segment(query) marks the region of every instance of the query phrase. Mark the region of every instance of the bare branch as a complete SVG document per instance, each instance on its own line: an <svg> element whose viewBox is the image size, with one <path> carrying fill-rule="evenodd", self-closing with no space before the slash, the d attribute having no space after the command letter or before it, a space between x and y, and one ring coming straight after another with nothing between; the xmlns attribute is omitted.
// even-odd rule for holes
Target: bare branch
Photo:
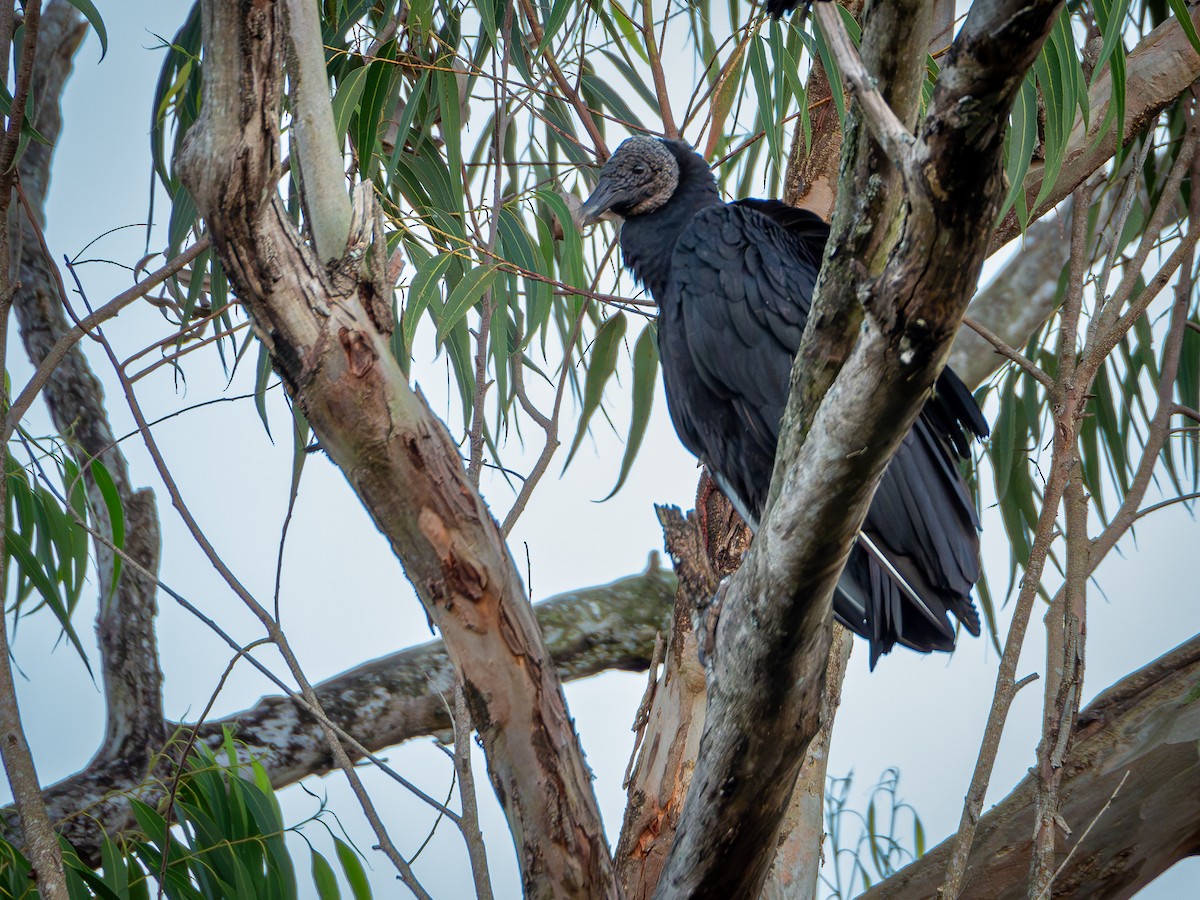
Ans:
<svg viewBox="0 0 1200 900"><path fill-rule="evenodd" d="M642 0L642 20L640 28L645 43L663 127L663 132L666 137L677 140L680 136L680 132L674 120L659 48L654 33L654 14L652 0Z"/></svg>
<svg viewBox="0 0 1200 900"><path fill-rule="evenodd" d="M462 808L462 830L467 846L474 880L476 900L493 900L485 846L479 825L474 782L471 761L471 733L470 716L461 682L455 682L453 719L454 727L454 764L458 779Z"/></svg>
<svg viewBox="0 0 1200 900"><path fill-rule="evenodd" d="M611 669L640 670L646 668L657 632L663 628L677 583L673 575L653 558L646 571L605 585L562 594L534 607L561 678L574 681ZM454 668L442 641L433 641L372 661L314 686L321 704L340 728L368 751L375 752L417 737L445 734L451 725L442 697L454 688ZM310 716L286 695L265 697L250 709L198 727L198 738L215 750L223 745L225 729L232 729L249 754L260 761L277 789L330 769L329 747L313 726ZM98 858L100 827L112 835L132 824L127 796L142 793L148 772L122 759L96 759L89 767L45 790L51 815L84 858ZM167 727L193 729L187 724Z"/></svg>
<svg viewBox="0 0 1200 900"><path fill-rule="evenodd" d="M1049 390L1053 387L1054 382L1046 372L1005 342L1002 338L980 323L975 321L969 316L964 316L963 324L976 333L992 346L999 355L1015 363L1020 368Z"/></svg>
<svg viewBox="0 0 1200 900"><path fill-rule="evenodd" d="M186 250L132 287L98 308L69 329L64 326L53 345L39 352L37 370L12 404L0 432L0 440L7 441L24 415L76 344L102 323L114 317L123 309L190 265L201 254L211 247L209 238L202 238ZM53 267L52 261L46 260L41 264L46 268ZM63 429L65 434L69 430L65 425Z"/></svg>
<svg viewBox="0 0 1200 900"><path fill-rule="evenodd" d="M1200 674L1200 637L1195 637L1109 688L1080 713L1075 745L1063 761L1063 816L1072 822L1094 821L1107 806L1102 830L1075 835L1068 841L1072 854L1055 878L1053 896L1075 900L1117 900L1131 897L1182 858L1200 853L1200 768L1193 747L1200 738L1200 722L1191 703ZM1027 881L1034 822L1035 777L1030 775L979 821L977 845L971 850L962 896L990 900L1026 900L1030 895ZM949 839L892 877L868 890L859 900L928 900L936 895L952 848ZM1171 802L1161 803L1165 791Z"/></svg>
<svg viewBox="0 0 1200 900"><path fill-rule="evenodd" d="M352 212L341 147L334 125L318 5L314 0L285 0L288 23L289 76L292 103L294 151L301 177L301 194L314 245L321 261L327 263L339 259L345 251L350 232Z"/></svg>
<svg viewBox="0 0 1200 900"><path fill-rule="evenodd" d="M954 900L961 892L966 868L1008 713L1018 689L1016 670L1047 557L1054 538L1057 512L1072 471L1075 429L1083 407L1085 392L1076 385L1063 382L1061 375L1055 386L1056 423L1050 472L1042 495L1042 507L996 678L996 684L987 722L957 832L952 840L945 876L938 895L945 900ZM1071 268L1068 296L1060 326L1060 354L1075 359L1075 335L1082 298L1083 281L1091 261L1087 238L1087 215L1074 215L1072 219ZM1075 210L1086 210L1090 191L1080 188L1072 202ZM1069 376L1074 377L1074 364L1068 364Z"/></svg>
<svg viewBox="0 0 1200 900"><path fill-rule="evenodd" d="M813 14L823 33L848 89L858 102L860 110L872 135L882 147L895 167L903 173L911 163L911 151L915 138L898 118L876 87L874 80L867 72L847 32L836 3L818 3L813 5Z"/></svg>
<svg viewBox="0 0 1200 900"><path fill-rule="evenodd" d="M36 769L24 730L13 678L6 608L0 608L0 755L16 805L26 843L26 854L31 864L34 885L43 897L49 900L67 900L68 896L61 851L42 797ZM24 22L19 68L17 72L12 104L9 108L7 129L0 138L0 372L7 372L8 329L15 290L11 252L13 231L8 226L16 161L24 120L26 103L32 84L41 6L39 0L30 0L24 4ZM9 528L8 478L0 478L0 542ZM0 585L7 585L9 554L6 549L0 556ZM4 4L8 8L7 23L11 27L13 4L10 0ZM10 46L11 35L5 34L5 50Z"/></svg>
<svg viewBox="0 0 1200 900"><path fill-rule="evenodd" d="M543 49L542 55L553 79L566 100L575 109L577 117L591 138L598 159L601 163L607 159L609 151L596 123L593 113L564 75L550 47L548 46ZM520 3L522 11L535 43L540 45L544 37L544 33L531 0L512 0Z"/></svg>

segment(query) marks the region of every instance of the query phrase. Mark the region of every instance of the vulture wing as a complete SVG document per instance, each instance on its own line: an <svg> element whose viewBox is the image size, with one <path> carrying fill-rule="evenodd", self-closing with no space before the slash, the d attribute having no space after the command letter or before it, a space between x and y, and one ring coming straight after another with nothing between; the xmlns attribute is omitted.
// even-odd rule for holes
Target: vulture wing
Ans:
<svg viewBox="0 0 1200 900"><path fill-rule="evenodd" d="M754 528L763 513L794 359L806 321L829 228L816 215L775 201L750 200L705 208L691 218L674 247L666 296L662 298L659 342L671 415L684 444L708 466L714 478ZM968 443L964 430L985 435L987 427L970 393L949 369L940 378L934 394L885 473L863 527L865 538L853 549L834 601L838 619L871 642L871 664L897 641L924 651L953 648L954 630L945 613L950 610L975 635L980 621L968 594L979 573L977 515L956 466L955 451L965 455Z"/></svg>

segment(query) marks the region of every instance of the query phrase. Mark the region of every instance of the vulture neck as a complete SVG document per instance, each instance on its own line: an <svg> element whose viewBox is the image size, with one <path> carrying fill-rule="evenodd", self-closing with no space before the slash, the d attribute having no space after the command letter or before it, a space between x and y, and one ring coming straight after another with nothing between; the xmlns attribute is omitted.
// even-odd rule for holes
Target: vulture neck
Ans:
<svg viewBox="0 0 1200 900"><path fill-rule="evenodd" d="M660 304L663 300L670 277L671 258L677 240L690 219L702 209L721 203L715 179L702 157L681 142L665 142L679 162L679 182L669 200L661 207L651 212L626 218L621 231L621 246L626 264Z"/></svg>

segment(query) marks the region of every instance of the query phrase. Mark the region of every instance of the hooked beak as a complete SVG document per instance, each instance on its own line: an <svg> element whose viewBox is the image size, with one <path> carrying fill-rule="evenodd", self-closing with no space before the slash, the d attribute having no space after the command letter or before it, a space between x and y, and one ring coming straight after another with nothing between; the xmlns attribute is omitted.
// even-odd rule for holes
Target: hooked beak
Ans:
<svg viewBox="0 0 1200 900"><path fill-rule="evenodd" d="M604 218L614 218L616 214L610 212L612 207L620 201L619 192L610 181L601 177L594 191L581 206L582 222L583 226L593 225Z"/></svg>

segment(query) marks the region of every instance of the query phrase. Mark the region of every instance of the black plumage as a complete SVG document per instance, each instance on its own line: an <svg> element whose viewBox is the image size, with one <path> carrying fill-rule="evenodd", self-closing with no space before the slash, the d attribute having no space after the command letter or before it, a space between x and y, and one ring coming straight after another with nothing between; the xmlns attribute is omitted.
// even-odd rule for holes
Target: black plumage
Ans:
<svg viewBox="0 0 1200 900"><path fill-rule="evenodd" d="M658 341L669 410L680 439L703 463L752 528L756 528L765 506L793 361L800 342L829 231L817 215L773 200L748 199L724 204L705 160L684 143L639 136L625 141L600 171L596 189L582 208L589 222L611 210L622 217L621 244L625 262L659 304ZM969 593L979 575L979 527L975 510L955 461L969 452L969 435L984 436L988 428L970 392L950 369L945 369L933 393L884 474L833 600L836 618L871 642L871 663L897 642L923 652L953 649L955 632L947 611L978 636L979 618Z"/></svg>

